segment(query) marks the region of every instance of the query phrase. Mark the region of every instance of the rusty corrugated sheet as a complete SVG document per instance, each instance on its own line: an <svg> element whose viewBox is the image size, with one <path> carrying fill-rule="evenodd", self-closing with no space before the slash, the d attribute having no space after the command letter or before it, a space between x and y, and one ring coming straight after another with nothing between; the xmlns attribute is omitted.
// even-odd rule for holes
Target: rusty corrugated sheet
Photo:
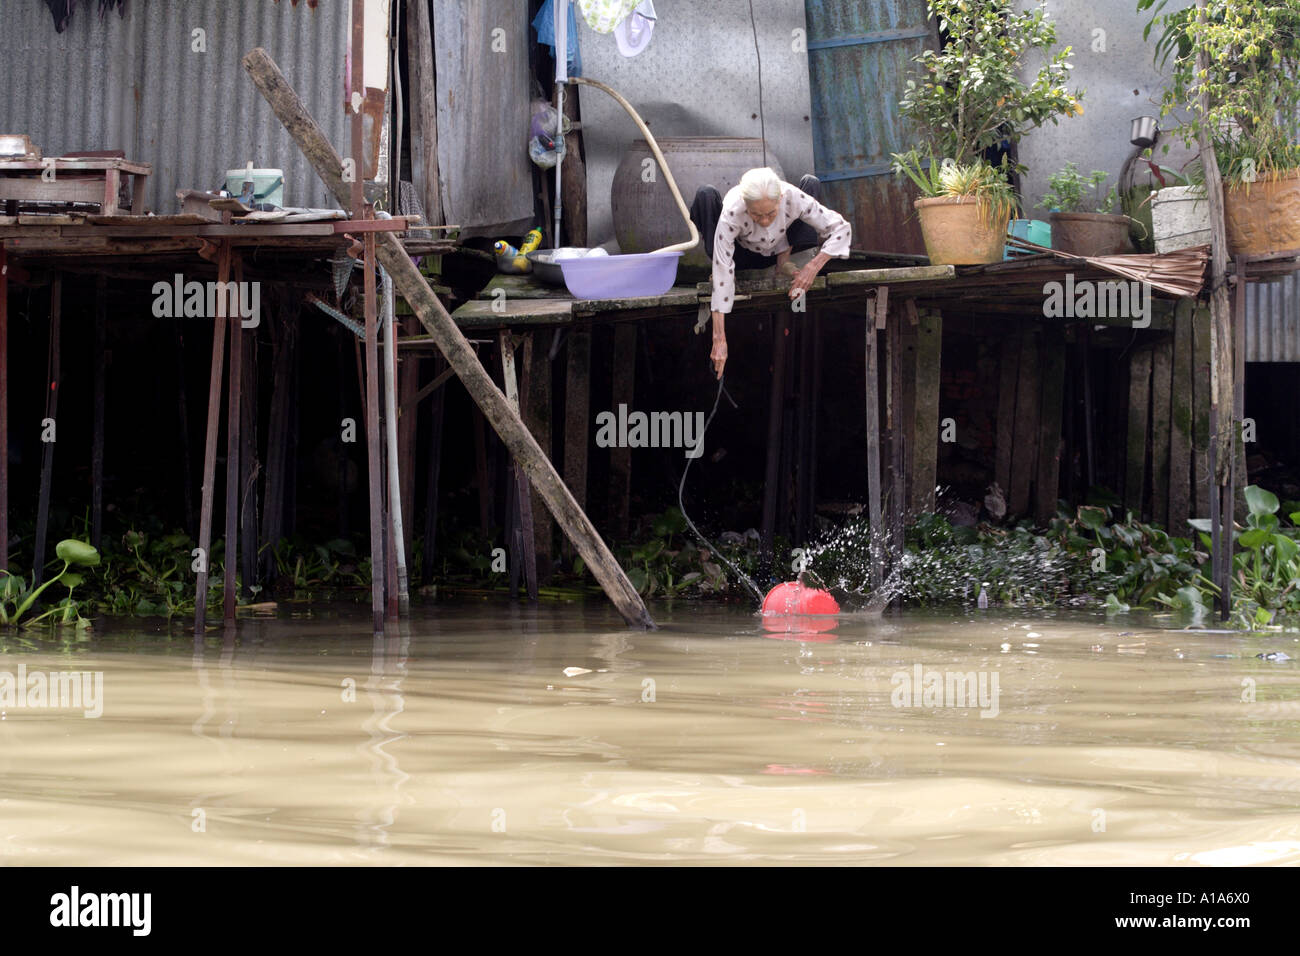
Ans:
<svg viewBox="0 0 1300 956"><path fill-rule="evenodd" d="M528 5L517 0L433 0L433 26L436 66L439 171L445 220L466 227L462 235L516 233L534 220L532 165L526 154L530 120L528 65Z"/></svg>
<svg viewBox="0 0 1300 956"><path fill-rule="evenodd" d="M1248 284L1246 295L1246 362L1300 362L1300 273L1293 273L1278 281Z"/></svg>
<svg viewBox="0 0 1300 956"><path fill-rule="evenodd" d="M243 72L239 59L254 46L267 48L341 155L348 151L342 74L347 42L348 4L343 0L323 0L318 4L249 0L191 0L183 5L165 0L132 0L123 19L114 13L100 21L94 7L79 3L68 30L58 35L46 6L38 0L11 0L5 4L5 55L0 58L0 87L6 91L0 106L0 132L27 133L47 156L80 149L124 149L129 157L154 164L146 207L161 213L177 212L176 189L223 186L225 170L247 164L284 168L286 204L333 207L337 205ZM194 50L196 29L203 29L206 53Z"/></svg>
<svg viewBox="0 0 1300 956"><path fill-rule="evenodd" d="M924 0L876 0L870 4L852 0L806 0L816 170L823 183L823 202L843 213L853 225L853 247L878 251L921 254L925 252L912 204L914 189L893 177L890 169L890 155L917 145L897 107L915 56L934 40Z"/></svg>

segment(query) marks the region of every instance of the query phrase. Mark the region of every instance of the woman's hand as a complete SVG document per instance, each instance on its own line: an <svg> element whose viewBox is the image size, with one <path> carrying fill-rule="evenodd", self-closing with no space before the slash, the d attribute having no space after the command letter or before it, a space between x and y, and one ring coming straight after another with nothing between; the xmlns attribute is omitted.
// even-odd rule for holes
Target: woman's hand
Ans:
<svg viewBox="0 0 1300 956"><path fill-rule="evenodd" d="M792 300L809 291L824 265L829 261L830 256L819 252L795 275L791 282L789 296Z"/></svg>
<svg viewBox="0 0 1300 956"><path fill-rule="evenodd" d="M725 314L714 311L712 315L713 337L713 346L710 356L717 378L721 380L728 355L728 351L725 333Z"/></svg>

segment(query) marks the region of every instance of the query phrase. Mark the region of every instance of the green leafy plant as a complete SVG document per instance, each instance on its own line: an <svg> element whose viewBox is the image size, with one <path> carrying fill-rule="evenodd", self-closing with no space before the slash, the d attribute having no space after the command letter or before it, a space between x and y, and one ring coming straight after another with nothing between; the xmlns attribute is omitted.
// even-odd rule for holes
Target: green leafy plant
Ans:
<svg viewBox="0 0 1300 956"><path fill-rule="evenodd" d="M1102 187L1108 176L1107 172L1096 170L1085 176L1079 172L1075 163L1069 161L1063 170L1049 177L1048 182L1049 188L1042 198L1042 208L1068 213L1094 212L1112 215L1118 203L1118 191L1113 185L1108 192L1103 193Z"/></svg>
<svg viewBox="0 0 1300 956"><path fill-rule="evenodd" d="M1162 115L1181 119L1180 135L1189 146L1197 146L1203 132L1213 144L1220 169L1230 188L1247 188L1255 181L1280 178L1300 166L1300 4L1271 0L1208 0L1203 13L1195 7L1164 13L1168 0L1138 0L1137 9L1153 13L1143 33L1146 38L1159 29L1154 58L1162 66L1172 61L1172 76L1161 102ZM1205 58L1206 69L1198 67L1198 52Z"/></svg>
<svg viewBox="0 0 1300 956"><path fill-rule="evenodd" d="M93 567L100 563L100 553L88 543L74 539L65 539L56 544L56 556L65 562L60 573L37 587L34 574L31 585L6 571L0 571L5 576L0 587L0 625L9 625L21 623L34 624L58 611L62 612L60 623L75 623L85 627L77 604L72 598L72 590L84 580L82 576L69 570L72 566ZM63 582L70 592L59 605L26 622L21 620L45 590L56 582Z"/></svg>
<svg viewBox="0 0 1300 956"><path fill-rule="evenodd" d="M1005 159L1002 165L996 167L981 159L964 165L947 160L938 163L932 155L924 158L919 150L914 149L904 154L894 154L893 167L894 173L904 175L916 184L923 198L972 198L983 200L982 211L987 221L992 224L1008 221L1019 208L1018 200L1008 180Z"/></svg>

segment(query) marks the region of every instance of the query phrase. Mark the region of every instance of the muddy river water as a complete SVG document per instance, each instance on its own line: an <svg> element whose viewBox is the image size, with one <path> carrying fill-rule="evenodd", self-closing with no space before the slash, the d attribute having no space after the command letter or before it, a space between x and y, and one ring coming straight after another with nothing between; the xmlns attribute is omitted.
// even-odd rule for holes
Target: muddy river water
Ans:
<svg viewBox="0 0 1300 956"><path fill-rule="evenodd" d="M1239 635L1175 630L1167 621L1066 612L945 611L841 619L829 632L773 630L742 609L686 603L653 606L661 631L628 632L604 605L526 607L501 601L423 607L385 639L372 639L364 607L342 607L274 620L243 620L233 640L214 632L199 649L181 629L111 625L79 640L36 633L0 636L0 864L461 864L632 863L1293 865L1300 863L1300 650L1296 634ZM68 672L87 673L84 699L70 697ZM32 691L53 672L47 693ZM1290 660L1258 658L1281 650Z"/></svg>

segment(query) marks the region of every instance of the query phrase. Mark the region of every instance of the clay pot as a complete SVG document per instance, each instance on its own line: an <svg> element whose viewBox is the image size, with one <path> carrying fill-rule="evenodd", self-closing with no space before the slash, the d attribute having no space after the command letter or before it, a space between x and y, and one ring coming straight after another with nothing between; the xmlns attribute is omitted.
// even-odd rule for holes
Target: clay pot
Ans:
<svg viewBox="0 0 1300 956"><path fill-rule="evenodd" d="M1246 187L1230 188L1224 183L1225 222L1230 255L1258 255L1300 249L1300 171L1293 171L1276 181L1258 181Z"/></svg>
<svg viewBox="0 0 1300 956"><path fill-rule="evenodd" d="M654 168L653 157L644 139L637 139L625 151L615 172L611 189L612 218L620 252L627 254L647 253L690 238L690 234L664 178L657 174L647 183L643 171ZM760 138L721 137L655 137L688 210L699 187L712 184L725 196L745 172L764 165L763 142ZM681 266L708 269L711 264L704 254L702 242L682 258ZM766 164L784 178L779 162L769 148Z"/></svg>
<svg viewBox="0 0 1300 956"><path fill-rule="evenodd" d="M1133 251L1129 236L1130 225L1127 216L1095 213L1075 213L1053 212L1051 217L1053 249L1081 256L1097 256L1129 254Z"/></svg>
<svg viewBox="0 0 1300 956"><path fill-rule="evenodd" d="M913 205L917 211L928 256L933 265L964 265L985 264L1002 261L1005 247L1009 214L999 222L989 223L986 203L973 197L940 197L917 199Z"/></svg>

